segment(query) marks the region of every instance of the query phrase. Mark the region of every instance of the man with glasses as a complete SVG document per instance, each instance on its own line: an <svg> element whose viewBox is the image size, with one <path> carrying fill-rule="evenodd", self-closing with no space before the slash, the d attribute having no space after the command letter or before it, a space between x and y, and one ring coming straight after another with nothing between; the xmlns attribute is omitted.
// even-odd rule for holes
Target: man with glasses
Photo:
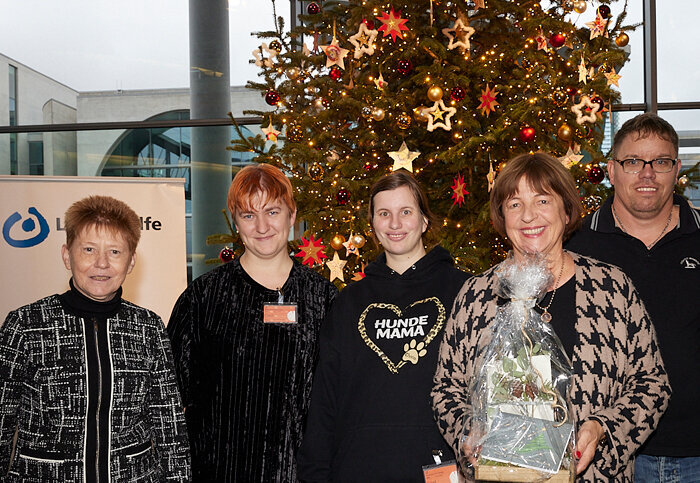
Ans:
<svg viewBox="0 0 700 483"><path fill-rule="evenodd" d="M669 406L656 430L641 449L635 464L635 482L700 482L700 211L673 191L681 166L678 157L678 136L671 124L652 113L645 113L626 121L615 135L611 152L613 158L607 165L609 178L615 193L594 213L585 219L582 229L574 235L567 245L568 249L621 267L632 280L642 298L656 328L660 348L673 391ZM601 448L606 452L615 448Z"/></svg>

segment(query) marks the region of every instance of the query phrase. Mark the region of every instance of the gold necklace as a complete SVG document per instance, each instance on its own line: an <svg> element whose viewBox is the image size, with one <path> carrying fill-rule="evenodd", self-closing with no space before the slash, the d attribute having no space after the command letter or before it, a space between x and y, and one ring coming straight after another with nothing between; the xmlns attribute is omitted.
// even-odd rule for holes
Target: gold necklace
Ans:
<svg viewBox="0 0 700 483"><path fill-rule="evenodd" d="M647 249L651 249L662 237L665 233L670 224L672 218L673 212L673 206L670 211L669 216L661 232L654 241L649 244L645 244ZM612 205L612 213L616 222L624 233L630 234L624 226L620 220L613 205Z"/></svg>
<svg viewBox="0 0 700 483"><path fill-rule="evenodd" d="M543 322L548 323L552 320L552 317L548 310L551 306L555 297L559 282L562 276L564 268L565 262L565 253L562 253L562 261L560 271L555 282L554 287L551 298L548 304L544 307L536 303L536 306L540 308L544 312L540 315Z"/></svg>

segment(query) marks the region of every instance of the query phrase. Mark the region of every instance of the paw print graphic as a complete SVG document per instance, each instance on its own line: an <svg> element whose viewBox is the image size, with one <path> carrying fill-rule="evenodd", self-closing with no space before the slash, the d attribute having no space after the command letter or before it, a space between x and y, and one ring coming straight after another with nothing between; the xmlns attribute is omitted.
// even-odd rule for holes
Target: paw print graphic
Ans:
<svg viewBox="0 0 700 483"><path fill-rule="evenodd" d="M413 339L408 343L404 344L404 350L405 352L402 358L404 362L405 361L410 362L416 365L420 357L424 356L427 352L424 342L417 343L415 339Z"/></svg>

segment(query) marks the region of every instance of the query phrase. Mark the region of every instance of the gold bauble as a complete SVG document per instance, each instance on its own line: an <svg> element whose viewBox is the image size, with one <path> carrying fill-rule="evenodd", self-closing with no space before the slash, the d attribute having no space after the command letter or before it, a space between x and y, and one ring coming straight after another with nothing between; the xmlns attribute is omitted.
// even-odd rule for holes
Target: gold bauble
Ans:
<svg viewBox="0 0 700 483"><path fill-rule="evenodd" d="M291 80L296 80L300 75L301 70L297 67L290 67L286 72L287 77Z"/></svg>
<svg viewBox="0 0 700 483"><path fill-rule="evenodd" d="M288 124L286 132L286 136L288 141L297 143L302 141L304 138L304 131L302 127L296 124Z"/></svg>
<svg viewBox="0 0 700 483"><path fill-rule="evenodd" d="M425 111L429 107L422 105L420 105L413 109L413 116L416 121L421 122L428 122L429 118L429 114Z"/></svg>
<svg viewBox="0 0 700 483"><path fill-rule="evenodd" d="M304 128L303 128L297 124L288 124L287 127L287 140L296 143L301 143L304 139Z"/></svg>
<svg viewBox="0 0 700 483"><path fill-rule="evenodd" d="M409 114L405 112L402 112L397 118L397 125L400 129L405 130L409 128L411 124L411 118Z"/></svg>
<svg viewBox="0 0 700 483"><path fill-rule="evenodd" d="M552 99L555 105L559 107L562 107L567 104L569 100L569 96L565 91L561 89L556 89L552 95Z"/></svg>
<svg viewBox="0 0 700 483"><path fill-rule="evenodd" d="M505 161L501 162L497 165L497 171L500 172L506 166L507 162Z"/></svg>
<svg viewBox="0 0 700 483"><path fill-rule="evenodd" d="M440 100L443 96L443 91L441 87L437 86L433 86L428 89L427 97L433 102L436 102Z"/></svg>
<svg viewBox="0 0 700 483"><path fill-rule="evenodd" d="M384 109L380 108L374 108L372 112L372 118L376 121L381 121L385 118L385 113Z"/></svg>
<svg viewBox="0 0 700 483"><path fill-rule="evenodd" d="M629 42L629 36L625 33L623 32L616 37L615 42L617 46L622 47L626 46Z"/></svg>
<svg viewBox="0 0 700 483"><path fill-rule="evenodd" d="M573 131L571 127L567 124L565 123L559 127L557 134L560 140L567 142L568 142L572 139L573 135Z"/></svg>
<svg viewBox="0 0 700 483"><path fill-rule="evenodd" d="M357 248L361 248L365 245L366 241L365 237L361 234L354 234L351 239L352 244Z"/></svg>
<svg viewBox="0 0 700 483"><path fill-rule="evenodd" d="M684 188L688 185L689 181L688 177L685 174L678 179L678 183L677 181L679 187Z"/></svg>
<svg viewBox="0 0 700 483"><path fill-rule="evenodd" d="M324 170L322 166L318 163L314 162L309 168L308 171L309 177L314 181L318 181L322 180L324 174Z"/></svg>
<svg viewBox="0 0 700 483"><path fill-rule="evenodd" d="M585 0L577 0L573 2L573 8L575 12L581 14L585 12L587 7Z"/></svg>
<svg viewBox="0 0 700 483"><path fill-rule="evenodd" d="M344 247L343 243L346 241L344 236L339 234L335 234L332 238L330 242L330 246L335 250L339 250Z"/></svg>

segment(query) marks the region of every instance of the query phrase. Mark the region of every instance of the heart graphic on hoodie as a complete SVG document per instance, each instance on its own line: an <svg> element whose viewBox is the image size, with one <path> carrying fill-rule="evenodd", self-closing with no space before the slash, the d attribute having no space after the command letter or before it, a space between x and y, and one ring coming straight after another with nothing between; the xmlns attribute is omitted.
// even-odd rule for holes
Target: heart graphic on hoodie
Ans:
<svg viewBox="0 0 700 483"><path fill-rule="evenodd" d="M381 303L374 303L367 306L360 316L358 323L358 329L361 336L366 345L375 352L386 365L391 372L395 373L408 362L416 365L418 360L427 353L427 347L444 326L446 310L440 300L436 297L430 297L425 299L417 301L402 309L393 304ZM368 336L365 322L370 312L382 311L386 313L390 311L399 318L403 318L406 312L414 313L420 304L427 304L432 313L436 309L437 317L429 331L420 339L413 339L403 344L403 354L400 361L394 362L379 345L381 342L378 338L376 342ZM404 334L410 333L409 328L404 327ZM401 330L395 328L390 330Z"/></svg>

